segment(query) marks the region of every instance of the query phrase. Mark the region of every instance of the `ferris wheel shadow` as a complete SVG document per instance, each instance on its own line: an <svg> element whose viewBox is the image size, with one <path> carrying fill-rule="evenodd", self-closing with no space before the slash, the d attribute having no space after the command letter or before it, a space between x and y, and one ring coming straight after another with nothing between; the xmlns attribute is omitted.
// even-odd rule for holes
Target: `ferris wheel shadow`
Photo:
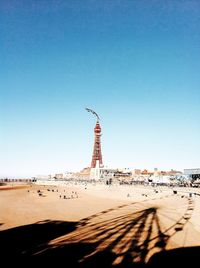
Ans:
<svg viewBox="0 0 200 268"><path fill-rule="evenodd" d="M148 208L137 210L136 212L130 213L131 207L134 203L124 205L103 211L84 219L77 224L75 230L67 235L59 238L53 241L52 246L55 249L68 247L69 248L73 247L76 248L76 254L77 258L73 259L71 253L70 256L73 266L74 267L145 267L154 264L153 266L156 267L155 262L150 261L153 255L160 256L164 255L157 255L161 252L166 252L166 247L169 239L177 233L183 230L185 225L188 221L194 208L192 200L188 198L188 204L184 215L170 227L166 229L162 226L159 217L159 208L154 206ZM82 248L88 249L83 253ZM81 254L79 251L81 248Z"/></svg>
<svg viewBox="0 0 200 268"><path fill-rule="evenodd" d="M104 216L99 217L99 219L88 220L83 226L80 222L75 231L53 242L54 248L82 245L89 245L91 246L85 254L81 255L77 254L80 257L72 264L81 267L132 267L145 265L148 256L151 250L157 249L157 252L165 249L169 236L163 233L161 229L156 207L151 207L134 213L130 213L114 217L108 219ZM105 216L105 213L101 214Z"/></svg>
<svg viewBox="0 0 200 268"><path fill-rule="evenodd" d="M185 203L186 207L185 213L168 228L164 229L163 223L160 218L161 214L159 207L141 204L133 203L126 204L99 212L78 222L63 222L47 220L24 226L22 226L0 232L1 243L4 247L2 253L2 259L20 264L29 261L39 267L41 263L45 263L45 267L58 267L59 264L63 267L75 267L79 268L98 267L102 267L109 268L114 267L118 268L141 267L165 267L166 262L172 266L175 261L179 260L185 256L198 256L199 248L178 249L173 251L165 250L170 238L178 232L181 232L190 218L194 209L194 204L192 200L188 198ZM7 253L11 254L12 258L6 257Z"/></svg>

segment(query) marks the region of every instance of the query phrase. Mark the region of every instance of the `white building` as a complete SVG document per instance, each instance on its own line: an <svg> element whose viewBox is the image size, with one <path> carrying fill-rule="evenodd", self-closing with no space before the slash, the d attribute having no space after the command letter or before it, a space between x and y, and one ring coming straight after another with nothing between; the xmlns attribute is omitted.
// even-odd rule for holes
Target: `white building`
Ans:
<svg viewBox="0 0 200 268"><path fill-rule="evenodd" d="M101 167L100 166L98 162L99 162L98 160L95 168L91 168L90 173L90 179L93 180L105 180L105 181L109 179L112 179L117 170L116 169L112 169Z"/></svg>
<svg viewBox="0 0 200 268"><path fill-rule="evenodd" d="M170 176L155 175L151 176L150 178L152 181L152 183L159 184L170 184Z"/></svg>
<svg viewBox="0 0 200 268"><path fill-rule="evenodd" d="M195 168L197 169L184 169L184 174L189 175L200 175L200 168Z"/></svg>

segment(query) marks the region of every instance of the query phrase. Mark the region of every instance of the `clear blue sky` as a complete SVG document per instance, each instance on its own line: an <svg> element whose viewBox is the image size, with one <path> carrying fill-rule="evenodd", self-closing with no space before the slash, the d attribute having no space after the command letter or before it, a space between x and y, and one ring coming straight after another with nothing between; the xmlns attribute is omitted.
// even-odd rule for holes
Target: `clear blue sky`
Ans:
<svg viewBox="0 0 200 268"><path fill-rule="evenodd" d="M83 109L87 107L94 109L101 116L102 132L102 148L104 165L114 167L177 169L200 167L200 27L200 2L192 0L184 1L169 0L163 1L158 0L134 1L117 0L63 1L48 0L44 1L1 0L0 7L0 176L31 176L69 170L78 170L90 165L93 142L93 130L96 120Z"/></svg>

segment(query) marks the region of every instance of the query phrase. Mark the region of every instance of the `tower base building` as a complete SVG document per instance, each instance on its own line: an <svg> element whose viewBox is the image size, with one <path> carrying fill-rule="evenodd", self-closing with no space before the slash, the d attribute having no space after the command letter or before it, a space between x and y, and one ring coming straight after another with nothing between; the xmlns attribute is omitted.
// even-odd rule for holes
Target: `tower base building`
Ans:
<svg viewBox="0 0 200 268"><path fill-rule="evenodd" d="M90 174L90 179L93 180L105 180L103 181L109 180L114 178L117 171L116 169L110 169L102 167L96 166L98 167L92 168L91 167Z"/></svg>

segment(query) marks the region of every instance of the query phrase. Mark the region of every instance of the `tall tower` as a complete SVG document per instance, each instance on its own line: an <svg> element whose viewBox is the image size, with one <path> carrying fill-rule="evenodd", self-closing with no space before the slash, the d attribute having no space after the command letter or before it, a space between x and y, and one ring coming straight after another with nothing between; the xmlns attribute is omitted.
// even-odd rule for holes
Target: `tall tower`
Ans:
<svg viewBox="0 0 200 268"><path fill-rule="evenodd" d="M101 127L99 121L100 119L97 113L94 111L90 109L86 108L87 111L90 112L95 115L96 119L97 119L95 128L94 129L95 138L94 141L93 153L92 157L91 168L98 168L103 167L102 157L101 148Z"/></svg>
<svg viewBox="0 0 200 268"><path fill-rule="evenodd" d="M95 138L94 141L93 155L92 156L91 168L99 167L103 167L102 157L101 148L101 127L99 121L100 120L97 120L96 125L94 129Z"/></svg>

